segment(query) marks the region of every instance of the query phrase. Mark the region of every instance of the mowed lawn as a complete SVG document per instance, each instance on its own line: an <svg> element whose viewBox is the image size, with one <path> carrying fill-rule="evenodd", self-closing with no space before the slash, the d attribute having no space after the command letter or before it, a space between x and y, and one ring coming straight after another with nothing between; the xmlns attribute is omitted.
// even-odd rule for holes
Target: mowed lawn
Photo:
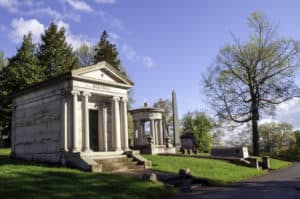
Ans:
<svg viewBox="0 0 300 199"><path fill-rule="evenodd" d="M83 198L86 199L113 199L142 199L159 198L166 195L174 193L175 189L166 188L165 186L143 181L130 177L119 176L110 174L106 174L83 172L73 169L54 167L27 163L22 161L12 160L8 158L10 151L9 149L0 149L0 198L3 199L9 198L13 199L18 198L27 199L52 199L56 198L75 199Z"/></svg>
<svg viewBox="0 0 300 199"><path fill-rule="evenodd" d="M237 182L252 177L261 175L266 173L268 171L255 170L257 169L242 166L238 166L222 160L215 160L202 158L182 157L161 156L155 155L143 155L148 159L152 161L152 165L154 170L164 171L173 173L177 173L179 169L184 168L189 168L194 176L208 179L212 184L219 185ZM292 164L284 161L275 160L271 160L271 164L274 164L272 169L277 169L287 167Z"/></svg>

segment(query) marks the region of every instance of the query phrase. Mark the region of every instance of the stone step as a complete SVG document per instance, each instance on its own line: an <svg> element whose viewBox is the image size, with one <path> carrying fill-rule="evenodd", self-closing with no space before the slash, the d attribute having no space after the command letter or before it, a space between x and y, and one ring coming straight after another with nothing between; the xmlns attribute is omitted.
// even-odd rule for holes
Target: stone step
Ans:
<svg viewBox="0 0 300 199"><path fill-rule="evenodd" d="M140 170L144 170L145 168L145 161L148 161L143 158L143 157L139 155L138 151L133 151L133 152L126 155L115 154L111 154L107 155L101 154L94 156L90 156L94 161L100 165L101 165L101 168L102 172L109 172L107 173L130 171Z"/></svg>
<svg viewBox="0 0 300 199"><path fill-rule="evenodd" d="M128 170L144 170L144 168L145 170L144 165L129 165L128 168Z"/></svg>
<svg viewBox="0 0 300 199"><path fill-rule="evenodd" d="M99 159L95 159L96 162L102 164L108 164L120 162L127 162L127 157L117 157L119 158L115 158Z"/></svg>

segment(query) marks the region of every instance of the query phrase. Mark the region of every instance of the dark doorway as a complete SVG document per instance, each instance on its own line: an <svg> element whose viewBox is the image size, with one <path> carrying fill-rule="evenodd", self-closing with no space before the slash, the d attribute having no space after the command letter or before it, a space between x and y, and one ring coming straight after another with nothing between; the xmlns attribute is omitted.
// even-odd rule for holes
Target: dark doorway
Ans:
<svg viewBox="0 0 300 199"><path fill-rule="evenodd" d="M98 111L96 110L89 110L89 122L90 140L90 148L94 151L99 151L98 130Z"/></svg>

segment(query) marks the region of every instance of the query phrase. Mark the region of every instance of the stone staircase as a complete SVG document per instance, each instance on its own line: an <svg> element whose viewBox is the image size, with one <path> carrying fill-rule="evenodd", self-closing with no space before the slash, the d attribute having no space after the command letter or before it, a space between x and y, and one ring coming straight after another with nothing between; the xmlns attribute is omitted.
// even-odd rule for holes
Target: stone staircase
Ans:
<svg viewBox="0 0 300 199"><path fill-rule="evenodd" d="M122 154L115 152L109 152L101 153L103 152L93 153L87 153L83 154L79 153L74 153L66 154L66 164L70 166L81 170L95 172L104 172L108 173L115 172L125 172L129 171L142 170L146 169L151 168L151 161L147 160L140 155L139 151L128 151Z"/></svg>
<svg viewBox="0 0 300 199"><path fill-rule="evenodd" d="M98 159L94 159L94 161L101 165L102 165L102 172L110 173L113 172L123 172L135 170L143 170L145 169L145 165L142 163L131 157L127 157L127 155L121 155L117 156L112 156L105 158Z"/></svg>

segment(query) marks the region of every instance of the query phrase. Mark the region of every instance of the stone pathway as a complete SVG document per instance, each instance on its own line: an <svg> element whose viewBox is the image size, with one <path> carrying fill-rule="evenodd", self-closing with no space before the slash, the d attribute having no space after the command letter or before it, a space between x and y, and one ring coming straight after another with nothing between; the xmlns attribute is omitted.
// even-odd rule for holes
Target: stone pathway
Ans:
<svg viewBox="0 0 300 199"><path fill-rule="evenodd" d="M278 199L300 199L300 163L295 163L292 167L283 170L271 171L269 174L244 181L240 183L229 186L221 187L203 187L203 190L188 193L184 193L170 197L165 199Z"/></svg>

